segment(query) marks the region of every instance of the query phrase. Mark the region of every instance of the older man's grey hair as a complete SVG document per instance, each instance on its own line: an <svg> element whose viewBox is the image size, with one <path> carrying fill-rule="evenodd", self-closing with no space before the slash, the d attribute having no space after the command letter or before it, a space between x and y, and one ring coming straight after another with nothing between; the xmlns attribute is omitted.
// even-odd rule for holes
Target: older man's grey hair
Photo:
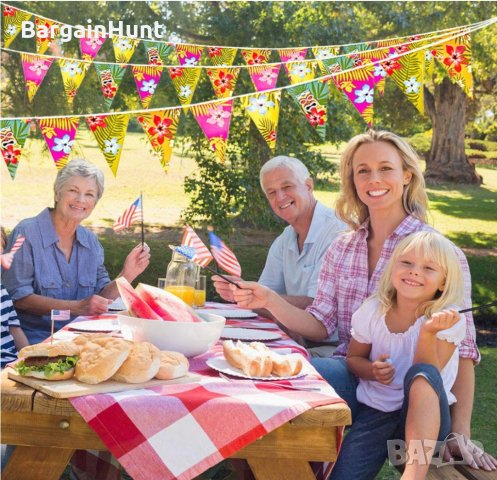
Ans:
<svg viewBox="0 0 497 480"><path fill-rule="evenodd" d="M86 160L80 158L76 158L72 160L58 172L54 185L54 192L56 196L59 193L65 184L71 177L78 176L92 178L96 181L97 187L97 201L100 199L104 191L104 175L101 169Z"/></svg>
<svg viewBox="0 0 497 480"><path fill-rule="evenodd" d="M288 156L277 156L267 161L262 167L260 171L260 183L262 190L264 190L263 183L263 178L265 174L279 168L283 167L288 169L292 171L297 179L303 183L309 178L310 178L310 174L307 168L303 162L296 158Z"/></svg>

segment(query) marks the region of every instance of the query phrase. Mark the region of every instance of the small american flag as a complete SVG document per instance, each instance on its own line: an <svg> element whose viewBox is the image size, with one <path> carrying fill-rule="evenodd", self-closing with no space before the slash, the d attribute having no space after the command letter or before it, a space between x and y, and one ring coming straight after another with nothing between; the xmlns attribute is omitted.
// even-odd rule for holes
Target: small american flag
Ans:
<svg viewBox="0 0 497 480"><path fill-rule="evenodd" d="M233 275L240 277L241 275L241 267L235 255L231 249L216 235L211 231L209 231L209 241L211 245L211 251L214 258L220 267L227 272Z"/></svg>
<svg viewBox="0 0 497 480"><path fill-rule="evenodd" d="M141 220L142 210L142 200L140 196L132 203L116 221L113 226L113 230L117 232L129 227L135 222Z"/></svg>
<svg viewBox="0 0 497 480"><path fill-rule="evenodd" d="M18 235L10 251L7 253L0 256L1 267L8 270L11 267L15 253L21 248L25 240L25 237L21 235Z"/></svg>
<svg viewBox="0 0 497 480"><path fill-rule="evenodd" d="M190 226L186 225L181 243L182 246L194 247L196 253L192 260L196 263L202 267L206 266L211 262L213 258L209 250L206 246Z"/></svg>
<svg viewBox="0 0 497 480"><path fill-rule="evenodd" d="M52 309L51 312L51 319L57 321L65 321L70 319L70 310L62 310Z"/></svg>

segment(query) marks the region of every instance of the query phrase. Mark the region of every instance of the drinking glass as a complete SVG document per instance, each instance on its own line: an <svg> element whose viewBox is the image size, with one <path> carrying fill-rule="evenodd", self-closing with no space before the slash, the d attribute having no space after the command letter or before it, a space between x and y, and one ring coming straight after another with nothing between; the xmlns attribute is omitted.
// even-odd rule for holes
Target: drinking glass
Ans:
<svg viewBox="0 0 497 480"><path fill-rule="evenodd" d="M206 283L207 279L206 275L199 275L196 281L194 297L194 307L204 307L206 300Z"/></svg>

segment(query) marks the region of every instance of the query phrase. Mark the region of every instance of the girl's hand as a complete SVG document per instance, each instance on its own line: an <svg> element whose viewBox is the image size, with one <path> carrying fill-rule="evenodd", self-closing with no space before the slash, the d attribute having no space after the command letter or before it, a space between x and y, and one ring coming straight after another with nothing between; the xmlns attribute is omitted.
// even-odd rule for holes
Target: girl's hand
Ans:
<svg viewBox="0 0 497 480"><path fill-rule="evenodd" d="M240 288L239 288L234 285L230 284L231 293L232 293L234 301L241 307L253 309L267 308L269 302L270 294L273 292L268 288L263 286L256 282L252 282L236 281Z"/></svg>
<svg viewBox="0 0 497 480"><path fill-rule="evenodd" d="M428 333L435 334L440 331L450 328L458 322L460 318L460 316L458 312L454 310L445 310L438 312L434 313L431 317L424 322L421 328Z"/></svg>
<svg viewBox="0 0 497 480"><path fill-rule="evenodd" d="M389 354L382 354L376 361L372 362L372 372L375 380L383 384L387 385L391 383L393 379L395 372L395 368L389 360Z"/></svg>
<svg viewBox="0 0 497 480"><path fill-rule="evenodd" d="M150 262L150 250L149 246L145 242L143 245L140 243L133 248L126 258L123 268L122 274L130 283L139 275L146 269Z"/></svg>

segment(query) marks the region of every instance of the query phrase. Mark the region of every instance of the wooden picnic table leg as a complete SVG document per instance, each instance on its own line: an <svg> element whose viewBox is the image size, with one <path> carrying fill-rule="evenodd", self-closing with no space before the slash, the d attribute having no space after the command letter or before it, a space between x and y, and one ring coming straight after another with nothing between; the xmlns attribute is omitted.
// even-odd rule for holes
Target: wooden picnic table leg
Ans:
<svg viewBox="0 0 497 480"><path fill-rule="evenodd" d="M65 469L68 463L75 451L75 449L35 447L22 446L18 445L15 449L2 472L2 480L19 480L23 479L38 480L59 480Z"/></svg>
<svg viewBox="0 0 497 480"><path fill-rule="evenodd" d="M247 460L256 480L287 480L291 479L308 480L315 480L315 476L308 461L302 460L278 459L256 458L248 458Z"/></svg>

